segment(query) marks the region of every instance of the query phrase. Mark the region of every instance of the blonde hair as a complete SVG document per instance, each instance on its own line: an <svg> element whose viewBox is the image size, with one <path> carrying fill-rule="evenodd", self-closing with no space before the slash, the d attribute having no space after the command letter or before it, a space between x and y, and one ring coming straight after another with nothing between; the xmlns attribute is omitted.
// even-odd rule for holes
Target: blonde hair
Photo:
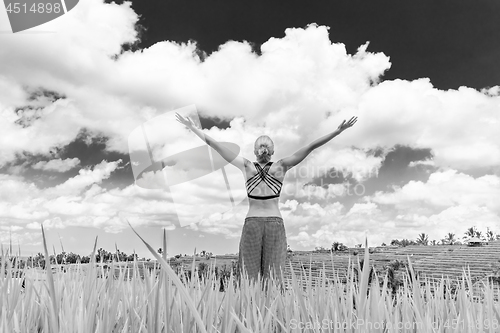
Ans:
<svg viewBox="0 0 500 333"><path fill-rule="evenodd" d="M266 135L262 135L256 139L254 146L254 149L258 149L258 147L262 144L267 144L270 149L270 150L274 152L274 144L270 137Z"/></svg>

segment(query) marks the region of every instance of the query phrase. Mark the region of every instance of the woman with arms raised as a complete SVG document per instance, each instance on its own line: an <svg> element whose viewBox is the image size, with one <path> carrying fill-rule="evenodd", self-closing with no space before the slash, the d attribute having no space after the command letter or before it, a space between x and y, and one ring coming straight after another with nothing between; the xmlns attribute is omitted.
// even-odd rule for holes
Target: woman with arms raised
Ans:
<svg viewBox="0 0 500 333"><path fill-rule="evenodd" d="M283 220L279 208L279 198L282 185L286 172L304 160L312 151L326 143L356 123L358 117L353 117L348 121L343 121L336 130L318 139L289 156L273 163L271 159L274 152L274 143L268 136L262 135L255 141L254 150L256 163L240 156L234 157L234 153L209 136L205 134L189 120L176 113L177 121L186 126L215 150L225 159L242 171L246 181L246 187L249 200L249 210L246 216L239 247L239 254L238 267L246 272L251 279L257 279L259 275L265 279L272 275L281 281L285 263L287 247L286 235Z"/></svg>

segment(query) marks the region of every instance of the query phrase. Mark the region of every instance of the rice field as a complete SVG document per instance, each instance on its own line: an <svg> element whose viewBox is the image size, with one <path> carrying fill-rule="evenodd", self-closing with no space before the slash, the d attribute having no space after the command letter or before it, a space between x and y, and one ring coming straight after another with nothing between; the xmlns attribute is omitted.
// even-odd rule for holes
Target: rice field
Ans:
<svg viewBox="0 0 500 333"><path fill-rule="evenodd" d="M202 278L182 279L172 269L164 257L159 256L150 245L142 241L161 265L160 271L142 270L139 263L135 262L132 271L122 269L117 263L110 264L112 271L118 269L118 277L110 274L99 263L93 262L87 265L76 265L65 271L47 265L47 269L23 268L24 286L14 267L2 264L0 275L0 332L226 332L454 332L500 332L500 305L493 295L498 294L498 287L486 281L478 288L473 288L471 277L464 273L458 281L458 286L451 287L449 279L427 281L413 273L411 262L402 286L394 293L388 286L388 277L376 274L369 280L370 255L366 247L363 267L357 262L351 262L344 277L320 275L312 278L310 270L294 271L282 287L273 279L267 285L232 276L224 282L224 292L220 291L220 280L215 277L213 267ZM2 253L2 263L10 262L10 258ZM45 255L48 256L44 237ZM166 250L165 236L162 245ZM190 269L195 270L195 261Z"/></svg>

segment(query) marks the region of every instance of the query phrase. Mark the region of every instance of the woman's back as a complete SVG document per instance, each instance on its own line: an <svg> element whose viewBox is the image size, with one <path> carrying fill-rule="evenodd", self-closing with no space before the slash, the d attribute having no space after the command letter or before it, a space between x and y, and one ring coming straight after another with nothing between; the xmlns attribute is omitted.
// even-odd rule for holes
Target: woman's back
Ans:
<svg viewBox="0 0 500 333"><path fill-rule="evenodd" d="M256 216L276 216L281 217L279 209L279 196L286 173L284 168L280 162L269 162L262 165L257 162L249 163L245 164L245 182L249 199L249 209L247 217Z"/></svg>

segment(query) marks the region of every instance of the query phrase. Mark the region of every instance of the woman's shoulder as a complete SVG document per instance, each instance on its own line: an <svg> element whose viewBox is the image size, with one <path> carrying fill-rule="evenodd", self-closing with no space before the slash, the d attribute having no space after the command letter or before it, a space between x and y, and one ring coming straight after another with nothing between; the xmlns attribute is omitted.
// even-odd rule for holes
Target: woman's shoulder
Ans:
<svg viewBox="0 0 500 333"><path fill-rule="evenodd" d="M287 170L286 169L283 164L281 159L272 163L270 170L269 168L269 172L273 174L275 177L280 178L284 178L284 176Z"/></svg>

